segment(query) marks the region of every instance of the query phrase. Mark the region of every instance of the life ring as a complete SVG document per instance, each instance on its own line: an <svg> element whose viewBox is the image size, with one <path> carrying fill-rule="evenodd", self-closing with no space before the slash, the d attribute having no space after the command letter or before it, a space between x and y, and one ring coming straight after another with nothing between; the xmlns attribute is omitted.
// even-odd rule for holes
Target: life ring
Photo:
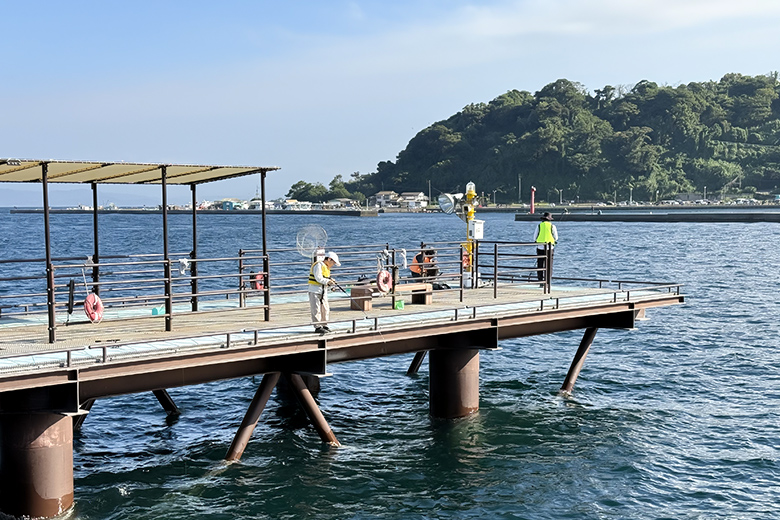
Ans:
<svg viewBox="0 0 780 520"><path fill-rule="evenodd" d="M262 273L258 273L250 272L251 279L250 280L250 287L254 290L260 290L264 289L264 278Z"/></svg>
<svg viewBox="0 0 780 520"><path fill-rule="evenodd" d="M103 320L104 306L98 295L94 293L90 293L86 298L83 305L85 313L92 323L99 323Z"/></svg>
<svg viewBox="0 0 780 520"><path fill-rule="evenodd" d="M462 264L463 268L468 268L470 265L470 257L469 253L465 252L464 252L462 256Z"/></svg>
<svg viewBox="0 0 780 520"><path fill-rule="evenodd" d="M385 270L381 270L377 275L376 279L377 285L378 290L383 293L389 292L392 288L393 283L391 275L389 271Z"/></svg>

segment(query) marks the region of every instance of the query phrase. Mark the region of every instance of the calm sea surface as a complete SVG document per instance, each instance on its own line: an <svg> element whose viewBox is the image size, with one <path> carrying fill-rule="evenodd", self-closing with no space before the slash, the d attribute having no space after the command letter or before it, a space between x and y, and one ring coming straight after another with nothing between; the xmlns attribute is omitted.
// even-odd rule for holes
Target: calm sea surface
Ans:
<svg viewBox="0 0 780 520"><path fill-rule="evenodd" d="M502 342L502 350L481 353L481 409L475 416L455 421L432 420L428 414L428 376L426 364L417 377L406 377L410 355L330 366L333 376L323 380L318 402L343 448L325 447L300 410L272 398L240 463L228 466L221 462L260 379L249 378L169 390L184 414L169 421L151 393L97 401L75 440L76 519L130 519L489 519L767 519L780 517L780 307L778 303L780 224L559 223L561 242L556 251L556 275L685 283L686 305L652 310L636 331L600 330L570 399L557 394L583 332L579 331ZM382 215L378 218L357 218L269 215L270 246L294 245L296 230L308 223L322 223L334 244L460 240L465 226L455 217L443 215ZM200 216L199 221L200 256L221 256L260 246L260 216ZM101 215L101 253L161 252L160 216ZM0 258L43 257L42 215L11 215L0 209ZM90 215L53 215L54 256L88 255L92 247ZM512 214L486 214L486 239L531 240L534 223L514 223ZM189 216L171 215L171 251L190 250Z"/></svg>

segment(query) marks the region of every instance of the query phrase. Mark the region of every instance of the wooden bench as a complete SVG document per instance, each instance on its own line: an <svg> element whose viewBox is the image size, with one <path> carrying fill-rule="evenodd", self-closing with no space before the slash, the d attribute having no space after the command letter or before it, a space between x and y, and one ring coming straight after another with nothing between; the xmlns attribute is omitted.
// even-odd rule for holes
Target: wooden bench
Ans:
<svg viewBox="0 0 780 520"><path fill-rule="evenodd" d="M379 292L375 282L370 284L358 285L352 286L350 290L351 303L349 308L356 310L368 311L372 309L372 299L375 293ZM395 285L395 294L411 293L412 297L411 304L420 304L427 305L432 303L433 287L431 283L409 283Z"/></svg>

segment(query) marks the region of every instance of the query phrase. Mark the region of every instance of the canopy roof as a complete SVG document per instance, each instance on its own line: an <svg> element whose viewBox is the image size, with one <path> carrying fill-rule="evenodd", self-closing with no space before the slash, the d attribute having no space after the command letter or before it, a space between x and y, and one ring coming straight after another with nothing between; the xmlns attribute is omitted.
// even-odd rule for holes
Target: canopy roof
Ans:
<svg viewBox="0 0 780 520"><path fill-rule="evenodd" d="M0 182L15 182L40 183L43 179L43 165L47 165L47 183L145 184L160 184L162 180L162 172L165 167L167 184L180 185L195 185L225 179L278 170L280 167L194 165L183 165L155 163L99 162L16 159L0 159Z"/></svg>

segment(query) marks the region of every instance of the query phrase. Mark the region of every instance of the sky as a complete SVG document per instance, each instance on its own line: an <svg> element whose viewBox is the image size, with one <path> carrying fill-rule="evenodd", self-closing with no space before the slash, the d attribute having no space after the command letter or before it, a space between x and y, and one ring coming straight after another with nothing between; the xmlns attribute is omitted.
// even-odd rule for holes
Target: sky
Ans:
<svg viewBox="0 0 780 520"><path fill-rule="evenodd" d="M267 197L282 197L297 180L327 184L337 175L374 172L380 161L393 160L417 132L473 103L487 102L512 89L534 92L562 77L580 83L591 92L606 85L632 86L643 79L666 85L715 80L731 72L752 76L780 70L780 1L774 0L427 0L175 1L0 1L0 115L0 158L146 162L281 167L267 176ZM198 199L251 198L259 187L257 175L199 186ZM99 204L160 204L159 187L124 187L100 186ZM41 206L40 186L0 183L0 206ZM84 186L52 187L51 205L91 204L91 190ZM171 186L170 203L189 202L189 189Z"/></svg>

